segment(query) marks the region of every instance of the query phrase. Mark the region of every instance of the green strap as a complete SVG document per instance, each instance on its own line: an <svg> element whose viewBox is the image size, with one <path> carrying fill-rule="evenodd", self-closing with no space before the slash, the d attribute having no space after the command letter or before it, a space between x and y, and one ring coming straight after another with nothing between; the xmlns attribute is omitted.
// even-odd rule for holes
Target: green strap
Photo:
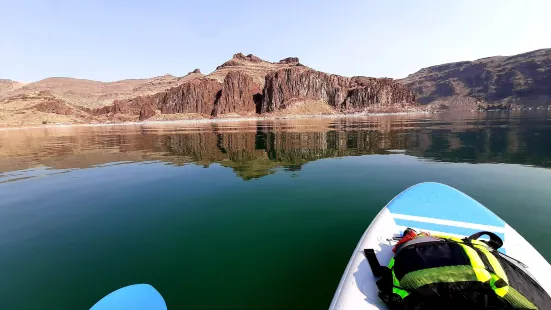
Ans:
<svg viewBox="0 0 551 310"><path fill-rule="evenodd" d="M458 266L452 266L438 267L419 270L406 274L399 283L400 286L408 290L414 290L427 284L440 283L467 282L466 281L478 282L477 276L471 266L465 265L460 265Z"/></svg>

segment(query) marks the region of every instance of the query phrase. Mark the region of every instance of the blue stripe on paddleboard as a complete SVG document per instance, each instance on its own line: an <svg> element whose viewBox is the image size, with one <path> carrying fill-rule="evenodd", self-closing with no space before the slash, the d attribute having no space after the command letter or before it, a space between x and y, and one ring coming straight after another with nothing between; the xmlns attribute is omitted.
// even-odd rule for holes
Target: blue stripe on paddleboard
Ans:
<svg viewBox="0 0 551 310"><path fill-rule="evenodd" d="M480 230L469 228L452 226L439 224L416 221L411 220L399 219L394 219L395 223L400 226L416 228L434 231L465 236L469 236L478 232L480 232ZM504 233L494 232L497 235L504 241Z"/></svg>
<svg viewBox="0 0 551 310"><path fill-rule="evenodd" d="M430 182L426 182L411 187L403 192L391 201L387 206L391 213L448 220L499 227L505 227L505 222L496 215L474 199L459 191L453 188L443 184Z"/></svg>

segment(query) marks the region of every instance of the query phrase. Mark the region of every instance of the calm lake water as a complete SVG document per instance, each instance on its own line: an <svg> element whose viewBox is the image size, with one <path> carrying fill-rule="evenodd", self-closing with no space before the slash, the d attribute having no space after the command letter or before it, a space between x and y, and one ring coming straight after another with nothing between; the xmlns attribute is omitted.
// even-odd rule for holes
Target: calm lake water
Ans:
<svg viewBox="0 0 551 310"><path fill-rule="evenodd" d="M169 309L326 309L357 242L377 212L399 192L419 182L436 181L451 185L474 197L512 225L547 258L551 261L551 231L548 225L551 214L551 117L546 113L517 114L498 112L483 114L412 116L201 124L184 126L180 124L79 127L53 127L0 131L0 309L87 309L109 292L134 283L151 283L164 296Z"/></svg>

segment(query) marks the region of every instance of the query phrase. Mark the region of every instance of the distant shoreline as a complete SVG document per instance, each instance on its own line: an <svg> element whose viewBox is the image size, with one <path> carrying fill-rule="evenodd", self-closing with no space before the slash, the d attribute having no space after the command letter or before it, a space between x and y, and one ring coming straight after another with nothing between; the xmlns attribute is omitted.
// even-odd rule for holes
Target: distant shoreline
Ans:
<svg viewBox="0 0 551 310"><path fill-rule="evenodd" d="M0 131L7 130L33 129L46 128L80 127L120 126L141 125L181 124L186 125L200 124L219 123L245 122L250 121L281 120L321 119L359 118L366 117L404 115L415 115L432 114L437 112L425 111L411 111L409 112L397 112L375 113L334 114L318 115L314 114L275 116L238 117L227 117L215 118L193 119L168 120L148 121L125 122L115 123L85 123L65 124L61 123L55 124L45 124L27 125L8 127L0 127Z"/></svg>

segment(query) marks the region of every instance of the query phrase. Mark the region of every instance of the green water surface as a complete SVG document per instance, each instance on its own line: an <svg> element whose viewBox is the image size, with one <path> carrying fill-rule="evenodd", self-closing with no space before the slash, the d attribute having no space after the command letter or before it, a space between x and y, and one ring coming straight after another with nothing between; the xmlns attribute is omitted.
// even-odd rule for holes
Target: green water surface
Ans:
<svg viewBox="0 0 551 310"><path fill-rule="evenodd" d="M0 132L0 309L87 309L109 292L133 283L150 283L164 296L169 309L327 309L343 272L358 240L378 211L399 192L418 182L437 181L456 187L484 204L515 228L550 261L551 257L551 233L547 225L551 216L551 120L547 114L490 113L455 116L442 115L232 123L117 126L7 130Z"/></svg>

